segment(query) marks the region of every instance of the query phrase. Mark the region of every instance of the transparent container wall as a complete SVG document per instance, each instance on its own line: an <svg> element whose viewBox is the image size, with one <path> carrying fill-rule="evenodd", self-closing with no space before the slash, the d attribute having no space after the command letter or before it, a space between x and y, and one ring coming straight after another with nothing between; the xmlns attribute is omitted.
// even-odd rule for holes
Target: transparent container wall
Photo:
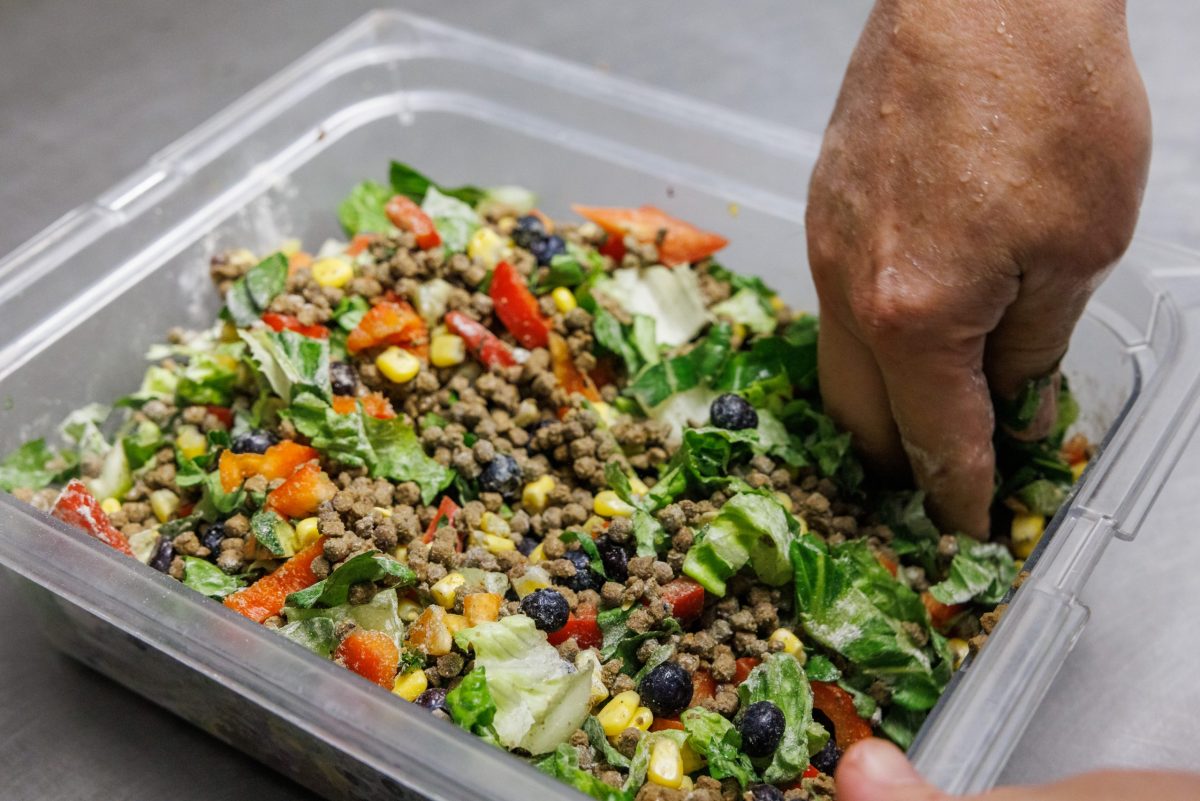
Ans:
<svg viewBox="0 0 1200 801"><path fill-rule="evenodd" d="M536 189L548 214L568 216L570 202L623 205L650 203L730 238L720 260L736 270L760 274L798 308L816 310L805 261L803 199L818 140L395 13L378 13L365 19L159 155L120 186L71 214L0 264L0 452L29 437L48 434L69 411L89 401L115 399L135 389L145 366L142 354L172 326L207 326L220 304L207 275L211 255L236 246L267 253L287 237L301 237L310 249L341 233L333 211L351 186L366 177L385 181L388 159L403 159L447 184L522 184ZM305 760L304 742L322 741L342 772L357 764L370 784L440 798L488 795L500 800L572 794L501 753L427 718L147 569L119 559L73 533L0 497L0 562L27 578L58 639L73 653L106 653L98 641L107 625L121 630L98 668L279 768ZM1191 378L1175 367L1195 350L1194 296L1180 305L1150 278L1165 261L1170 279L1185 286L1196 269L1191 254L1141 245L1099 294L1076 335L1066 368L1084 406L1083 430L1109 443L1070 508L1061 513L1030 564L1035 572L979 659L961 677L923 732L915 754L920 768L952 791L991 782L1083 623L1073 597L1113 533L1131 534L1174 456L1163 438L1195 424L1187 401ZM261 750L203 716L203 696L211 690L214 704L241 698L253 732L254 710L263 706L298 735ZM207 677L170 693L146 671L129 671L127 661L139 647L176 659ZM366 786L326 782L310 770L300 778L333 797L369 797ZM297 695L305 679L324 689ZM82 606L88 615L46 612Z"/></svg>

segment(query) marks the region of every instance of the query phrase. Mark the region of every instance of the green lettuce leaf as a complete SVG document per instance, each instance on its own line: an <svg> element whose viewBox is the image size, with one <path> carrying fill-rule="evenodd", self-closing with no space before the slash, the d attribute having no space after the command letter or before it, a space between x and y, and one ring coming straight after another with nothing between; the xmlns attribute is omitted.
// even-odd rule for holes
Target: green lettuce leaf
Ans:
<svg viewBox="0 0 1200 801"><path fill-rule="evenodd" d="M456 253L465 251L471 236L480 226L480 219L472 206L456 198L440 193L436 187L430 186L421 204L422 209L432 220L447 253Z"/></svg>
<svg viewBox="0 0 1200 801"><path fill-rule="evenodd" d="M930 588L930 592L936 600L948 605L976 602L981 604L992 605L1000 602L1010 589L1018 571L1012 556L1007 548L997 543L979 542L970 537L958 536L958 553L953 558L947 578Z"/></svg>
<svg viewBox="0 0 1200 801"><path fill-rule="evenodd" d="M326 658L330 658L337 644L335 621L328 617L315 617L289 623L277 629L277 633Z"/></svg>
<svg viewBox="0 0 1200 801"><path fill-rule="evenodd" d="M283 253L275 253L268 256L253 267L242 277L235 281L226 294L226 311L234 323L239 327L249 326L259 319L269 306L273 299L285 290L288 271L288 259Z"/></svg>
<svg viewBox="0 0 1200 801"><path fill-rule="evenodd" d="M372 468L372 476L387 478L397 482L413 481L421 488L422 502L428 504L453 481L455 472L426 455L413 429L399 417L383 420L365 414L363 420L366 433L375 453L375 462Z"/></svg>
<svg viewBox="0 0 1200 801"><path fill-rule="evenodd" d="M394 193L403 195L416 203L421 203L431 187L443 194L461 201L473 207L477 206L487 195L486 191L477 187L466 185L454 188L449 188L436 184L427 177L409 166L400 162L391 161L389 174L391 186Z"/></svg>
<svg viewBox="0 0 1200 801"><path fill-rule="evenodd" d="M630 763L629 759L614 747L608 739L598 719L594 715L587 718L582 727L588 736L591 747L602 756L609 765L621 768L628 768Z"/></svg>
<svg viewBox="0 0 1200 801"><path fill-rule="evenodd" d="M763 385L774 390L781 390L788 384L804 391L810 391L816 387L817 353L817 322L815 317L807 316L790 323L781 335L755 339L749 349L738 353L727 362L714 385L720 391L745 393L757 407L762 401L754 395L772 394L761 390Z"/></svg>
<svg viewBox="0 0 1200 801"><path fill-rule="evenodd" d="M238 380L238 365L245 347L240 343L221 343L210 351L194 355L177 375L176 396L179 404L189 404L229 406Z"/></svg>
<svg viewBox="0 0 1200 801"><path fill-rule="evenodd" d="M712 326L702 341L687 353L649 365L639 372L625 389L624 394L636 400L647 410L653 409L671 396L699 386L710 377L719 374L730 353L731 329L729 325L722 323Z"/></svg>
<svg viewBox="0 0 1200 801"><path fill-rule="evenodd" d="M484 623L456 632L455 641L462 649L473 648L476 668L486 670L488 686L496 708L493 724L500 743L510 749L521 748L534 755L545 754L554 750L582 725L590 711L591 675L566 663L526 615L512 615L495 622Z"/></svg>
<svg viewBox="0 0 1200 801"><path fill-rule="evenodd" d="M347 603L351 586L361 582L373 582L391 578L396 587L407 587L416 582L415 574L403 563L377 552L368 552L357 555L346 561L325 579L309 587L291 594L287 598L287 606L302 609L317 607L334 607Z"/></svg>
<svg viewBox="0 0 1200 801"><path fill-rule="evenodd" d="M303 608L296 606L286 606L283 610L283 614L290 624L321 619L331 621L334 626L343 623L353 623L361 628L385 633L395 642L398 648L404 648L404 627L399 615L398 591L393 588L380 591L369 601L363 604L353 604L345 603L327 608Z"/></svg>
<svg viewBox="0 0 1200 801"><path fill-rule="evenodd" d="M183 584L188 587L209 597L216 598L222 598L233 593L243 586L242 581L236 577L226 574L218 567L212 563L196 557L184 556L184 573Z"/></svg>
<svg viewBox="0 0 1200 801"><path fill-rule="evenodd" d="M788 514L776 500L763 495L743 493L735 496L724 504L715 518L696 535L696 541L686 554L682 570L714 595L724 596L726 587L724 582L749 563L763 583L775 586L786 584L792 577L788 559L789 546L793 538Z"/></svg>
<svg viewBox="0 0 1200 801"><path fill-rule="evenodd" d="M748 755L741 752L742 740L740 733L728 720L719 714L700 707L693 707L682 713L681 720L688 735L688 744L700 755L707 759L709 775L718 780L730 777L736 778L743 790L758 777Z"/></svg>
<svg viewBox="0 0 1200 801"><path fill-rule="evenodd" d="M710 311L719 318L742 324L755 333L768 335L773 333L777 323L768 301L764 300L759 293L752 289L746 288L737 291L729 298L711 307Z"/></svg>
<svg viewBox="0 0 1200 801"><path fill-rule="evenodd" d="M661 639L670 634L683 632L678 621L671 617L664 618L654 629L639 634L629 629L628 620L633 611L633 607L626 609L617 607L600 612L597 616L597 623L602 633L602 644L600 650L600 659L605 662L613 658L622 659L621 671L632 676L638 672L639 664L636 654L643 643L651 639Z"/></svg>
<svg viewBox="0 0 1200 801"><path fill-rule="evenodd" d="M446 701L451 718L457 725L493 744L498 744L497 735L493 725L497 712L497 707L492 697L484 667L476 666L462 680L458 685L447 694Z"/></svg>
<svg viewBox="0 0 1200 801"><path fill-rule="evenodd" d="M538 770L571 786L580 792L600 801L632 801L633 793L612 787L591 773L579 767L577 750L571 745L565 743L558 746L555 751L535 764Z"/></svg>
<svg viewBox="0 0 1200 801"><path fill-rule="evenodd" d="M754 668L737 690L742 709L758 701L772 701L782 712L786 721L783 738L770 760L763 768L762 777L765 782L778 784L793 779L808 767L810 750L808 740L812 719L812 691L805 673L797 660L789 654L773 653L765 656L763 662Z"/></svg>
<svg viewBox="0 0 1200 801"><path fill-rule="evenodd" d="M628 775L624 784L624 790L630 793L636 792L645 782L651 754L656 743L664 739L673 740L681 749L687 741L688 737L687 732L673 729L666 729L655 732L650 732L642 736L638 743L631 761Z"/></svg>
<svg viewBox="0 0 1200 801"><path fill-rule="evenodd" d="M276 332L264 329L255 329L250 331L238 331L239 335L249 350L250 362L276 395L285 401L291 401L299 394L307 392L326 402L332 398L329 370L330 354L328 341L304 336L291 331Z"/></svg>
<svg viewBox="0 0 1200 801"><path fill-rule="evenodd" d="M394 193L387 187L372 181L364 181L353 188L350 193L338 206L338 218L347 234L352 236L361 233L388 233L393 227L384 210L386 203Z"/></svg>
<svg viewBox="0 0 1200 801"><path fill-rule="evenodd" d="M36 439L26 443L6 456L0 463L0 490L11 491L16 488L42 489L70 472L75 463L74 459L63 459L63 467L59 468L51 466L57 456L45 443L44 439Z"/></svg>
<svg viewBox="0 0 1200 801"><path fill-rule="evenodd" d="M682 265L674 268L653 266L642 269L619 269L612 272L608 280L599 285L601 290L631 314L643 314L655 320L657 341L672 348L691 342L711 320L695 270Z"/></svg>

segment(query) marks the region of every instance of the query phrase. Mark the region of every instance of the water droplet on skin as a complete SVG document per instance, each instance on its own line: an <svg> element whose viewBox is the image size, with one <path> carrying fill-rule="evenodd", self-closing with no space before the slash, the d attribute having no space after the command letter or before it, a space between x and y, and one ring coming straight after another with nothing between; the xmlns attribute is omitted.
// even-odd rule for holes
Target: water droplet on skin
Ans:
<svg viewBox="0 0 1200 801"><path fill-rule="evenodd" d="M972 175L971 170L966 170L960 174L959 179L960 183L967 183L971 179Z"/></svg>
<svg viewBox="0 0 1200 801"><path fill-rule="evenodd" d="M1094 72L1096 67L1095 63L1090 60L1086 60L1084 64L1085 70L1090 74Z"/></svg>
<svg viewBox="0 0 1200 801"><path fill-rule="evenodd" d="M895 113L898 109L897 105L890 101L884 101L880 106L879 112L881 116L885 117Z"/></svg>
<svg viewBox="0 0 1200 801"><path fill-rule="evenodd" d="M1001 35L1006 34L1006 22L1003 20L1001 20L996 28L996 32Z"/></svg>

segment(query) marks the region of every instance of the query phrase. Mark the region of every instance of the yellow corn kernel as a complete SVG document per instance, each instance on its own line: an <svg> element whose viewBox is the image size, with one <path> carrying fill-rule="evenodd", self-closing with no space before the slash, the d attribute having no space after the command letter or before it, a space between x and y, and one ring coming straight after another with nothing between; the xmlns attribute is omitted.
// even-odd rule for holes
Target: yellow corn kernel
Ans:
<svg viewBox="0 0 1200 801"><path fill-rule="evenodd" d="M731 346L735 348L740 347L741 344L746 338L748 331L747 327L742 323L734 323L731 332Z"/></svg>
<svg viewBox="0 0 1200 801"><path fill-rule="evenodd" d="M388 348L376 358L375 363L380 372L389 380L397 384L409 382L418 374L421 366L420 360L416 356L397 346L393 346Z"/></svg>
<svg viewBox="0 0 1200 801"><path fill-rule="evenodd" d="M545 509L548 504L549 496L555 487L555 481L550 475L544 475L536 480L526 484L522 492L522 505L530 512L539 513Z"/></svg>
<svg viewBox="0 0 1200 801"><path fill-rule="evenodd" d="M180 428L175 441L176 448L185 459L194 459L204 455L207 451L207 438L194 425L185 425Z"/></svg>
<svg viewBox="0 0 1200 801"><path fill-rule="evenodd" d="M792 498L781 490L774 493L774 497L787 512L791 513L794 509L794 504Z"/></svg>
<svg viewBox="0 0 1200 801"><path fill-rule="evenodd" d="M424 670L418 668L402 674L395 679L392 692L407 701L413 701L427 689L428 685L427 677Z"/></svg>
<svg viewBox="0 0 1200 801"><path fill-rule="evenodd" d="M627 517L632 516L634 509L631 505L622 500L614 491L606 490L596 494L593 506L595 513L604 517Z"/></svg>
<svg viewBox="0 0 1200 801"><path fill-rule="evenodd" d="M953 657L953 668L958 669L966 658L969 652L969 646L966 640L959 638L952 638L947 641L947 645Z"/></svg>
<svg viewBox="0 0 1200 801"><path fill-rule="evenodd" d="M511 534L511 529L507 521L499 515L491 512L486 512L482 515L480 527L485 533L498 536L507 537Z"/></svg>
<svg viewBox="0 0 1200 801"><path fill-rule="evenodd" d="M684 745L681 748L681 756L683 763L683 769L685 774L692 773L705 767L707 763L705 758L698 753L685 741Z"/></svg>
<svg viewBox="0 0 1200 801"><path fill-rule="evenodd" d="M461 573L451 572L434 584L430 589L431 594L438 605L447 609L454 608L457 590L465 584L466 579Z"/></svg>
<svg viewBox="0 0 1200 801"><path fill-rule="evenodd" d="M392 556L399 561L407 565L408 550L407 546L399 545L392 550Z"/></svg>
<svg viewBox="0 0 1200 801"><path fill-rule="evenodd" d="M775 630L768 638L768 644L772 646L779 645L784 653L795 654L801 650L802 646L800 639L791 631L782 627Z"/></svg>
<svg viewBox="0 0 1200 801"><path fill-rule="evenodd" d="M471 259L479 261L489 268L494 268L501 258L504 250L509 243L492 229L485 226L478 229L470 238L467 248L467 254Z"/></svg>
<svg viewBox="0 0 1200 801"><path fill-rule="evenodd" d="M352 266L347 260L337 257L330 257L320 259L313 263L310 269L314 280L323 287L340 288L349 283L354 278L354 271Z"/></svg>
<svg viewBox="0 0 1200 801"><path fill-rule="evenodd" d="M545 569L536 565L526 567L524 574L512 580L512 587L520 599L540 589L551 587L551 578Z"/></svg>
<svg viewBox="0 0 1200 801"><path fill-rule="evenodd" d="M444 618L444 624L451 636L464 629L469 627L469 623L464 615L447 613Z"/></svg>
<svg viewBox="0 0 1200 801"><path fill-rule="evenodd" d="M630 721L641 703L640 697L636 691L630 690L620 693L611 699L596 715L607 737L616 737L629 726Z"/></svg>
<svg viewBox="0 0 1200 801"><path fill-rule="evenodd" d="M1023 571L1024 567L1025 561L1024 559L1014 559L1013 563L1018 573Z"/></svg>
<svg viewBox="0 0 1200 801"><path fill-rule="evenodd" d="M662 736L651 747L649 763L647 770L647 780L661 786L671 788L679 788L682 784L684 775L683 762L679 746L671 739Z"/></svg>
<svg viewBox="0 0 1200 801"><path fill-rule="evenodd" d="M318 517L308 517L297 523L295 529L297 549L303 549L314 543L319 538Z"/></svg>
<svg viewBox="0 0 1200 801"><path fill-rule="evenodd" d="M484 534L484 547L489 553L498 554L507 551L515 550L516 546L512 540L505 537L489 534Z"/></svg>
<svg viewBox="0 0 1200 801"><path fill-rule="evenodd" d="M681 783L679 790L684 793L689 793L693 791L694 787L694 783L690 776L685 774Z"/></svg>
<svg viewBox="0 0 1200 801"><path fill-rule="evenodd" d="M101 503L101 509L106 515L111 515L121 510L122 506L121 502L115 498L111 497L107 497Z"/></svg>
<svg viewBox="0 0 1200 801"><path fill-rule="evenodd" d="M1045 520L1044 515L1033 513L1019 513L1014 516L1011 527L1011 549L1015 557L1023 559L1028 558L1040 540L1044 532Z"/></svg>
<svg viewBox="0 0 1200 801"><path fill-rule="evenodd" d="M651 710L645 706L639 706L635 711L628 724L627 728L630 727L638 729L642 731L647 731L654 721L654 716Z"/></svg>
<svg viewBox="0 0 1200 801"><path fill-rule="evenodd" d="M1087 459L1083 459L1070 465L1070 468L1074 481L1078 481L1089 464Z"/></svg>
<svg viewBox="0 0 1200 801"><path fill-rule="evenodd" d="M603 401L596 401L591 403L592 409L600 419L600 423L605 427L613 425L616 422L617 414L611 405Z"/></svg>
<svg viewBox="0 0 1200 801"><path fill-rule="evenodd" d="M398 603L398 615L402 622L408 623L416 620L423 610L420 604L413 600L408 598L401 598Z"/></svg>
<svg viewBox="0 0 1200 801"><path fill-rule="evenodd" d="M553 290L551 294L552 299L557 310L562 314L566 314L578 307L577 300L571 290L566 287L558 287Z"/></svg>
<svg viewBox="0 0 1200 801"><path fill-rule="evenodd" d="M636 474L631 472L629 476L629 480L631 491L635 496L642 496L649 493L649 488Z"/></svg>
<svg viewBox="0 0 1200 801"><path fill-rule="evenodd" d="M606 520L596 515L591 515L583 524L583 531L594 539L598 534L602 534L607 524Z"/></svg>
<svg viewBox="0 0 1200 801"><path fill-rule="evenodd" d="M460 337L453 334L444 334L433 337L430 347L430 361L436 367L449 367L462 364L466 357L466 342Z"/></svg>
<svg viewBox="0 0 1200 801"><path fill-rule="evenodd" d="M390 518L393 513L391 508L380 506L373 507L373 512L381 517L386 518Z"/></svg>
<svg viewBox="0 0 1200 801"><path fill-rule="evenodd" d="M175 493L167 489L159 489L150 493L149 500L152 511L160 523L165 523L180 505L180 499Z"/></svg>
<svg viewBox="0 0 1200 801"><path fill-rule="evenodd" d="M543 545L539 543L530 553L527 559L531 564L536 565L545 560L545 557Z"/></svg>

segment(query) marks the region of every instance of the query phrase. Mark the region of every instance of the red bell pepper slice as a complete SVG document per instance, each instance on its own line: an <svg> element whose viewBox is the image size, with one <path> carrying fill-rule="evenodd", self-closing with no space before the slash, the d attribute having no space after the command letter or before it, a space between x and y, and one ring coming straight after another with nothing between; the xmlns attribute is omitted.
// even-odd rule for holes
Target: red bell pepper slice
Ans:
<svg viewBox="0 0 1200 801"><path fill-rule="evenodd" d="M400 651L391 637L383 632L359 628L353 631L343 639L334 652L334 658L359 675L387 689L392 689L399 665Z"/></svg>
<svg viewBox="0 0 1200 801"><path fill-rule="evenodd" d="M385 213L389 220L399 229L410 232L414 235L418 247L425 250L441 245L441 239L432 221L414 201L402 195L395 195L385 205Z"/></svg>
<svg viewBox="0 0 1200 801"><path fill-rule="evenodd" d="M427 327L423 320L408 303L400 299L388 298L377 303L368 310L354 330L347 336L346 347L348 352L353 354L368 348L383 345L394 345L413 350L427 346L429 339Z"/></svg>
<svg viewBox="0 0 1200 801"><path fill-rule="evenodd" d="M325 538L321 537L313 544L293 556L273 572L259 579L255 583L228 596L223 601L224 605L236 612L259 623L281 612L289 594L304 589L319 580L312 570L312 563L319 556L323 555Z"/></svg>
<svg viewBox="0 0 1200 801"><path fill-rule="evenodd" d="M217 418L226 429L232 428L234 421L234 415L233 410L228 407L212 405L206 405L207 412Z"/></svg>
<svg viewBox="0 0 1200 801"><path fill-rule="evenodd" d="M685 730L684 726L680 720L676 718L664 717L659 716L655 717L648 730L652 732L667 730Z"/></svg>
<svg viewBox="0 0 1200 801"><path fill-rule="evenodd" d="M365 413L375 418L384 420L394 418L396 414L389 400L379 392L373 392L361 397L343 396L333 396L332 409L338 414L353 414L357 409L360 402Z"/></svg>
<svg viewBox="0 0 1200 801"><path fill-rule="evenodd" d="M445 519L448 525L452 525L456 516L460 509L457 503L448 496L444 496L439 505L435 516L429 525L423 537L423 542L428 543L432 542L441 520Z"/></svg>
<svg viewBox="0 0 1200 801"><path fill-rule="evenodd" d="M754 668L760 664L760 659L753 657L742 657L735 660L735 674L734 681L735 685L739 685L747 679Z"/></svg>
<svg viewBox="0 0 1200 801"><path fill-rule="evenodd" d="M330 331L324 326L318 324L304 325L295 316L268 312L263 314L261 318L264 324L276 332L281 332L285 330L289 330L307 337L318 339L327 339Z"/></svg>
<svg viewBox="0 0 1200 801"><path fill-rule="evenodd" d="M715 679L709 671L701 669L696 671L692 674L693 693L692 698L688 706L691 707L699 705L704 701L715 697L717 686Z"/></svg>
<svg viewBox="0 0 1200 801"><path fill-rule="evenodd" d="M889 572L893 578L897 576L899 567L897 562L882 554L876 554L875 557L877 562Z"/></svg>
<svg viewBox="0 0 1200 801"><path fill-rule="evenodd" d="M315 512L320 504L333 498L337 491L336 485L321 470L318 462L314 460L299 466L282 484L267 495L264 508L273 510L285 518L301 518Z"/></svg>
<svg viewBox="0 0 1200 801"><path fill-rule="evenodd" d="M810 683L813 693L813 707L821 712L832 722L834 729L833 735L839 749L844 751L856 742L872 737L871 725L861 718L855 709L852 696L840 687L832 683L814 681Z"/></svg>
<svg viewBox="0 0 1200 801"><path fill-rule="evenodd" d="M660 598L671 607L671 615L682 622L691 620L699 616L703 610L705 589L700 584L689 578L678 578L670 581L660 589Z"/></svg>
<svg viewBox="0 0 1200 801"><path fill-rule="evenodd" d="M941 632L945 631L966 608L963 604L948 605L941 603L927 591L921 594L921 599L930 615L931 623L935 630Z"/></svg>
<svg viewBox="0 0 1200 801"><path fill-rule="evenodd" d="M527 348L547 347L550 333L550 324L541 313L539 303L516 268L502 260L495 267L488 293L493 301L496 314L519 343Z"/></svg>
<svg viewBox="0 0 1200 801"><path fill-rule="evenodd" d="M567 623L561 628L554 632L548 634L547 638L549 643L556 646L573 637L581 651L590 648L599 648L603 643L603 635L596 618L597 612L595 608L586 605L582 605L569 615Z"/></svg>
<svg viewBox="0 0 1200 801"><path fill-rule="evenodd" d="M549 347L553 371L560 385L570 394L579 394L592 402L597 402L601 400L601 395L589 377L578 369L571 355L569 347L564 339L556 333L551 333L549 337Z"/></svg>
<svg viewBox="0 0 1200 801"><path fill-rule="evenodd" d="M455 310L447 313L444 318L447 328L453 333L463 338L467 345L480 362L489 367L496 366L510 367L516 365L517 361L511 348L483 325L462 312Z"/></svg>
<svg viewBox="0 0 1200 801"><path fill-rule="evenodd" d="M700 229L688 223L673 217L653 206L643 206L639 209L594 207L573 205L572 210L601 227L612 237L620 238L630 233L637 241L657 244L659 257L663 264L670 266L698 261L713 254L727 245L729 241L720 235Z"/></svg>
<svg viewBox="0 0 1200 801"><path fill-rule="evenodd" d="M603 244L598 248L598 253L610 257L619 267L627 251L622 236L610 233L606 238Z"/></svg>
<svg viewBox="0 0 1200 801"><path fill-rule="evenodd" d="M83 482L77 479L71 479L56 500L51 512L53 516L73 527L81 529L96 539L129 556L134 556L124 535L110 521L98 502Z"/></svg>

